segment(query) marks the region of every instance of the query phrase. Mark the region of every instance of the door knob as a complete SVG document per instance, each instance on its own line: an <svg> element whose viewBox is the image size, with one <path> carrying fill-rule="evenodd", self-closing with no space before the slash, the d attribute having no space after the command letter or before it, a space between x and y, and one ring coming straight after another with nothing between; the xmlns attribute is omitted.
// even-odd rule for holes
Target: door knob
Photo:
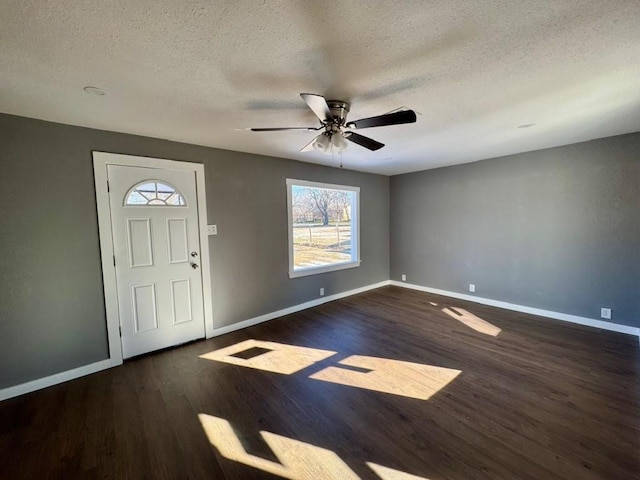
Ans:
<svg viewBox="0 0 640 480"><path fill-rule="evenodd" d="M192 263L191 262L191 266L193 269L197 269L199 267L198 264Z"/></svg>
<svg viewBox="0 0 640 480"><path fill-rule="evenodd" d="M195 258L196 257L198 256L198 253L194 251L192 251L190 255Z"/></svg>

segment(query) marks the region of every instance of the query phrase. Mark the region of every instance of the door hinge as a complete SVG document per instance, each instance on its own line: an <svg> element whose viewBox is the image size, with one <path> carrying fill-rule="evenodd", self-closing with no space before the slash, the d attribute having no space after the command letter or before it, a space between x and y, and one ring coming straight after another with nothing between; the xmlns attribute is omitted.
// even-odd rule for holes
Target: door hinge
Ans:
<svg viewBox="0 0 640 480"><path fill-rule="evenodd" d="M119 325L119 336L122 337L121 325L120 327Z"/></svg>
<svg viewBox="0 0 640 480"><path fill-rule="evenodd" d="M108 179L107 182L107 191L110 192L110 187Z"/></svg>
<svg viewBox="0 0 640 480"><path fill-rule="evenodd" d="M116 259L114 254L113 256L113 264L115 268L116 265Z"/></svg>

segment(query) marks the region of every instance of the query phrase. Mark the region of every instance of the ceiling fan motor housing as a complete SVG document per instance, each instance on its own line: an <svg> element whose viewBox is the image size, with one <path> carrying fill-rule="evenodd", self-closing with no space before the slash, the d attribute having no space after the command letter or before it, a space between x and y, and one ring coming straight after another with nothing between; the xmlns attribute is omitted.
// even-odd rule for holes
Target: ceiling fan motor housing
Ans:
<svg viewBox="0 0 640 480"><path fill-rule="evenodd" d="M346 102L342 101L334 100L328 100L327 104L330 110L336 124L342 126L345 124L347 116L350 110L350 104Z"/></svg>

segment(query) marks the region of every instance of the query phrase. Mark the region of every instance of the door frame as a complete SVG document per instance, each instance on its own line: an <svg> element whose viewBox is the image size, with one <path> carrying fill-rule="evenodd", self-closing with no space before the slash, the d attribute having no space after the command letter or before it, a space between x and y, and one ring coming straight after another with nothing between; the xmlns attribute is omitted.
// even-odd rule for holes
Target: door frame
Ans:
<svg viewBox="0 0 640 480"><path fill-rule="evenodd" d="M206 196L204 168L203 164L97 151L92 151L100 244L109 352L110 359L113 365L123 364L123 357L120 333L120 325L111 217L111 210L109 198L107 165L111 165L152 168L166 170L191 171L195 173L200 247L204 321L206 338L212 338L214 329L213 318L209 244L207 230Z"/></svg>

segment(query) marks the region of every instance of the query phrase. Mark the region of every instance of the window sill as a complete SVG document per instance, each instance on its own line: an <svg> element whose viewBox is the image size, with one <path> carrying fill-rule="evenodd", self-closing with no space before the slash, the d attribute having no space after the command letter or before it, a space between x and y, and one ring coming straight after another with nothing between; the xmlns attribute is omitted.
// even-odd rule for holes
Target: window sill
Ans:
<svg viewBox="0 0 640 480"><path fill-rule="evenodd" d="M323 266L313 267L309 267L293 271L289 271L289 278L295 278L312 275L325 273L335 271L358 267L359 267L361 262L359 259L358 261L335 264Z"/></svg>

